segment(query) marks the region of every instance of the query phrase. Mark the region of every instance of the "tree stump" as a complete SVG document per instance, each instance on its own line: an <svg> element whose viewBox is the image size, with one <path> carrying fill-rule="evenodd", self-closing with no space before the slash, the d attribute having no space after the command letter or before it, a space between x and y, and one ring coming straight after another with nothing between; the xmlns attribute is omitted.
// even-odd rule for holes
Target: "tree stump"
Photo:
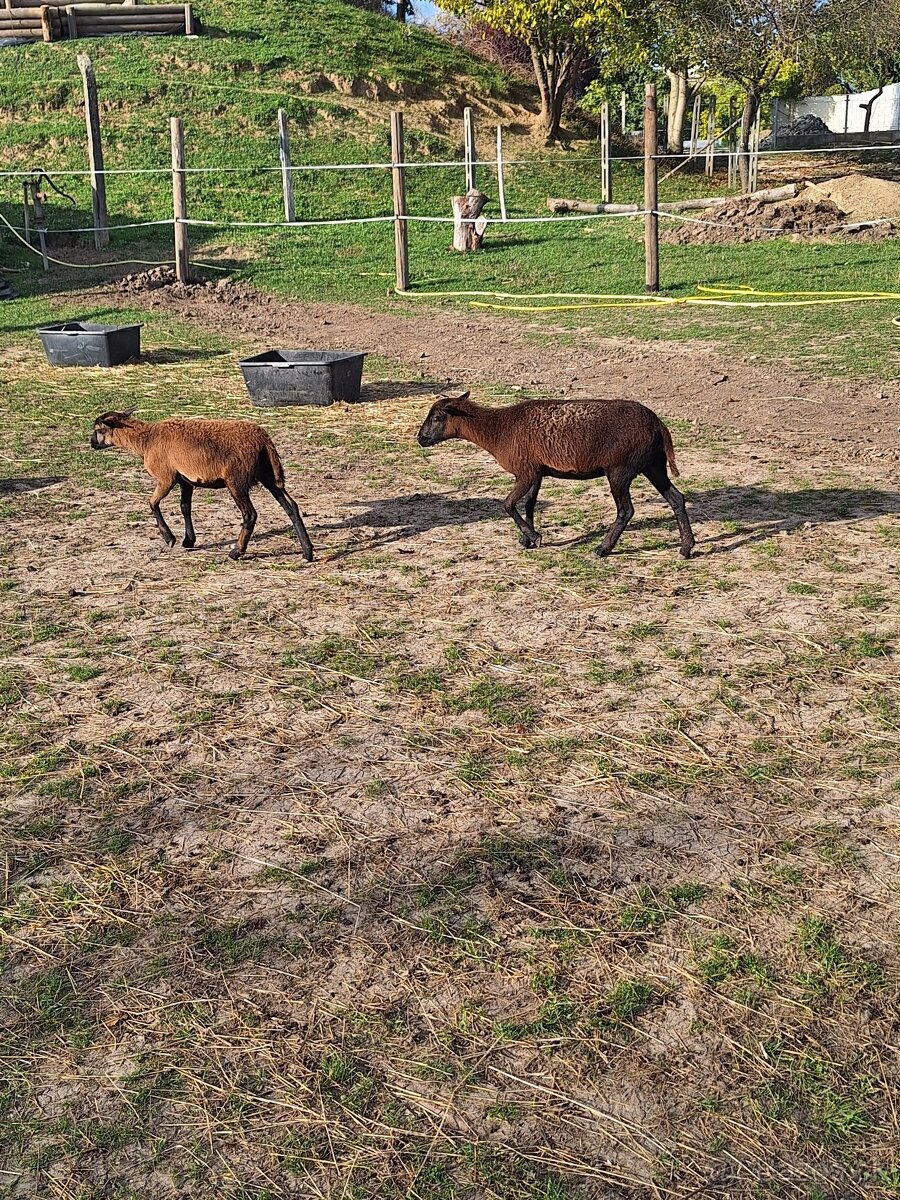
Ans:
<svg viewBox="0 0 900 1200"><path fill-rule="evenodd" d="M473 187L464 195L453 196L451 201L454 217L454 226L453 249L463 252L480 249L488 219L479 216L489 199L481 192Z"/></svg>

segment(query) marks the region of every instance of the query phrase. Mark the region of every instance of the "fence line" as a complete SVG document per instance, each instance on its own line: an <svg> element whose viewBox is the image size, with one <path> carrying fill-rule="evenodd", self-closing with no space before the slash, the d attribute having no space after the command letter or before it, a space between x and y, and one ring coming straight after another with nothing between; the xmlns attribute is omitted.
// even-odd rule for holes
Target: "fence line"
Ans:
<svg viewBox="0 0 900 1200"><path fill-rule="evenodd" d="M465 170L465 160L433 161L416 160L395 164L388 162L333 164L296 164L288 168L293 172L350 170L391 170L398 165L406 169L428 168ZM758 150L758 157L828 155L871 153L889 153L900 154L900 143L893 145L874 145L808 148L792 150ZM225 174L282 173L282 165L262 166L251 165L238 167L185 167L185 174ZM171 167L152 168L105 168L94 173L100 175L129 175L170 174ZM556 159L504 159L504 166L547 166ZM63 169L45 173L58 177L91 177L92 171L85 169ZM698 159L699 155L659 153L651 156L657 162ZM26 170L0 170L0 178L26 178L39 172L40 167ZM570 166L602 161L599 154L564 160ZM612 163L645 162L644 155L614 156L610 157ZM496 167L496 158L474 161L475 166ZM727 147L716 148L716 157L727 157Z"/></svg>

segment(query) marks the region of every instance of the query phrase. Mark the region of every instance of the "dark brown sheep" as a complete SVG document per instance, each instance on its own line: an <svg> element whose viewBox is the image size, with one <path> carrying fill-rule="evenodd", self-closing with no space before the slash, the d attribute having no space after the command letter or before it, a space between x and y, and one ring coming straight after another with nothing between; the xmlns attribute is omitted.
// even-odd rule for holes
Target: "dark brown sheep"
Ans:
<svg viewBox="0 0 900 1200"><path fill-rule="evenodd" d="M418 443L425 448L450 438L462 438L488 451L516 481L503 506L521 531L521 544L528 549L540 546L541 537L534 528L534 510L539 490L544 477L584 480L606 475L617 507L617 517L597 553L609 555L634 513L629 488L636 475L644 474L673 509L680 530L682 556L688 559L695 543L682 494L673 486L668 473L678 476L670 433L658 416L640 403L624 400L526 401L506 408L489 408L472 403L467 393L458 398L442 397L432 407L419 432Z"/></svg>
<svg viewBox="0 0 900 1200"><path fill-rule="evenodd" d="M144 422L125 412L107 412L96 419L90 441L93 450L120 447L142 458L145 466L158 483L149 503L164 541L171 547L176 539L161 513L160 504L177 482L181 490L181 509L186 527L182 546L191 549L197 543L190 510L194 488L228 489L243 517L240 535L229 557L236 559L244 555L258 515L250 499L250 490L259 483L267 489L289 516L307 562L313 559L313 550L298 507L286 490L282 462L269 436L258 424L249 421L169 419L158 422Z"/></svg>

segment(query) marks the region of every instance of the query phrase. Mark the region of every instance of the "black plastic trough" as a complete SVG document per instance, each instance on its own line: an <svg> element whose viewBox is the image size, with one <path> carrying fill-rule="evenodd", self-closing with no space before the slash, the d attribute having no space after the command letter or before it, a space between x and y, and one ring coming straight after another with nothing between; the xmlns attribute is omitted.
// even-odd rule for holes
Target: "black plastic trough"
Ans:
<svg viewBox="0 0 900 1200"><path fill-rule="evenodd" d="M268 407L294 405L329 405L337 401L357 402L360 398L364 353L333 351L271 350L243 360L239 363L252 403L258 407Z"/></svg>
<svg viewBox="0 0 900 1200"><path fill-rule="evenodd" d="M140 357L140 324L109 326L82 322L70 321L39 327L37 331L42 343L49 363L55 366L93 366L112 367Z"/></svg>

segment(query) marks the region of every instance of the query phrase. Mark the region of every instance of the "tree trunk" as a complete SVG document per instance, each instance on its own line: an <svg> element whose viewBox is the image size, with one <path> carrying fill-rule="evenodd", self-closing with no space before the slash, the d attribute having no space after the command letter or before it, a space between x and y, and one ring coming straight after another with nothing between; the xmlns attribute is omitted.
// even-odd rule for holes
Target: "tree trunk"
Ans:
<svg viewBox="0 0 900 1200"><path fill-rule="evenodd" d="M547 143L559 140L563 106L569 91L575 58L571 52L554 48L547 49L536 43L531 43L530 49L535 76L541 99L541 109L539 127Z"/></svg>
<svg viewBox="0 0 900 1200"><path fill-rule="evenodd" d="M488 200L487 196L474 188L464 194L451 197L451 204L454 216L454 232L453 249L464 252L476 250L481 247L487 220L480 215Z"/></svg>
<svg viewBox="0 0 900 1200"><path fill-rule="evenodd" d="M395 16L398 21L405 23L407 19L409 3L409 0L396 0Z"/></svg>
<svg viewBox="0 0 900 1200"><path fill-rule="evenodd" d="M670 84L667 106L667 148L670 153L678 155L683 154L683 130L688 88L687 67L679 67L666 71Z"/></svg>
<svg viewBox="0 0 900 1200"><path fill-rule="evenodd" d="M873 97L867 102L859 106L865 112L863 132L869 134L873 108L875 103L885 91L885 85L881 85Z"/></svg>
<svg viewBox="0 0 900 1200"><path fill-rule="evenodd" d="M760 104L761 97L757 86L755 85L748 89L743 109L738 150L738 161L741 185L742 191L746 193L750 186L750 169L749 150L753 127Z"/></svg>

